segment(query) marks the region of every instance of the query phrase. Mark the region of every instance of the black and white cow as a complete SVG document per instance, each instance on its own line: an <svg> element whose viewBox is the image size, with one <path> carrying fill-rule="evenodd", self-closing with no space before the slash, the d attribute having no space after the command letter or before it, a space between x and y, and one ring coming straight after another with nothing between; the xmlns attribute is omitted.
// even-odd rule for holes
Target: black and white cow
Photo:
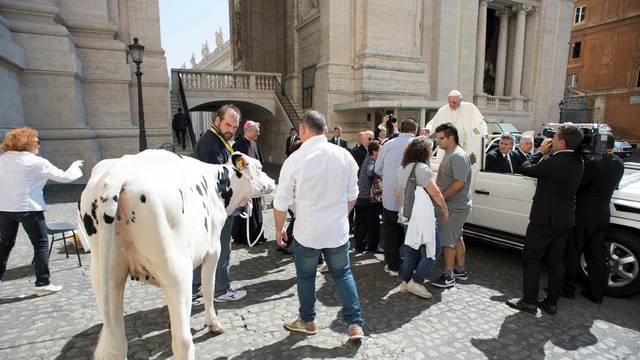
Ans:
<svg viewBox="0 0 640 360"><path fill-rule="evenodd" d="M215 271L219 257L221 229L228 215L248 199L274 190L274 181L262 172L260 162L240 153L234 153L227 165L210 165L188 157L184 157L162 150L148 150L135 155L128 155L118 159L103 160L94 167L79 204L81 221L91 244L91 280L103 325L95 352L95 359L125 359L127 350L123 313L123 298L126 279L130 277L158 285L163 290L170 315L173 353L176 359L194 359L194 348L190 328L192 271L202 263L202 276L205 310L205 324L211 332L220 333L224 331L217 321L213 303Z"/></svg>

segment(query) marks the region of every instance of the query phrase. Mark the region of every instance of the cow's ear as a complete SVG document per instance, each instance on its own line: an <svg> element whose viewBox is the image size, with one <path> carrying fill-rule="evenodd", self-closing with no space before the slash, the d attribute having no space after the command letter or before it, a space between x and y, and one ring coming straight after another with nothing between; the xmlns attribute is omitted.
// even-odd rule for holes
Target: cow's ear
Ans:
<svg viewBox="0 0 640 360"><path fill-rule="evenodd" d="M242 171L245 169L246 165L244 158L242 154L243 153L235 152L232 156L232 161L233 165L237 170Z"/></svg>

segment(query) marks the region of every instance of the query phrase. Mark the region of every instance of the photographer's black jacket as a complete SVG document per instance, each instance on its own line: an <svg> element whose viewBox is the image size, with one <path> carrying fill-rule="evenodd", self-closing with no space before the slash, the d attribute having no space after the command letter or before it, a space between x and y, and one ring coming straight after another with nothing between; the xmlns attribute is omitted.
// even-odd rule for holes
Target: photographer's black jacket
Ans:
<svg viewBox="0 0 640 360"><path fill-rule="evenodd" d="M612 195L619 183L624 173L624 163L622 159L615 155L611 155L599 160L593 160L585 164L585 168L581 183L576 194L577 203L576 214L576 224L590 228L598 228L605 227L609 224L610 216L610 204Z"/></svg>
<svg viewBox="0 0 640 360"><path fill-rule="evenodd" d="M538 180L529 219L536 223L557 228L572 228L575 224L576 194L583 174L584 168L583 160L573 152L560 152L543 159L542 153L537 153L521 165L519 171L523 175L537 178Z"/></svg>

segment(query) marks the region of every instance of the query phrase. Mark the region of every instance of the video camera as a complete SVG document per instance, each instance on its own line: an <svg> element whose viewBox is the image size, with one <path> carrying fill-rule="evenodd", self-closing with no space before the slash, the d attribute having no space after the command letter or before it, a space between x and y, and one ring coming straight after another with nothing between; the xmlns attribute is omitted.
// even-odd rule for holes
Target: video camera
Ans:
<svg viewBox="0 0 640 360"><path fill-rule="evenodd" d="M575 153L580 156L585 160L595 160L600 159L607 154L607 149L613 147L613 135L610 128L604 124L587 123L577 124L565 123L561 124L552 123L544 125L542 133L543 138L536 138L536 146L540 145L544 138L553 138L557 132L557 128L563 125L574 125L580 128L583 133L583 139L580 145L575 149Z"/></svg>

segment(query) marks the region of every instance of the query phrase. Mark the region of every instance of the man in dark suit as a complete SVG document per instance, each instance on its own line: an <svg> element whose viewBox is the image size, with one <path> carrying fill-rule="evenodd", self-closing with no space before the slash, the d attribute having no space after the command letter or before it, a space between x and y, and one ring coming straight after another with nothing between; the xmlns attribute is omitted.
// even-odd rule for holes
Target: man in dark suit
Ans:
<svg viewBox="0 0 640 360"><path fill-rule="evenodd" d="M610 204L613 193L617 187L624 173L624 163L621 158L613 154L613 137L609 137L608 154L601 159L589 161L585 165L585 171L576 195L576 225L569 237L565 254L565 278L562 295L568 298L573 298L576 287L577 274L580 268L580 255L583 251L587 265L589 285L581 294L596 304L602 303L604 292L607 282L607 271L606 262L607 250L605 246L605 235L610 221Z"/></svg>
<svg viewBox="0 0 640 360"><path fill-rule="evenodd" d="M523 251L523 298L508 300L507 305L518 310L535 314L538 306L548 314L555 314L557 310L557 302L561 293L564 276L564 268L563 259L567 238L575 223L576 194L584 169L583 160L573 152L581 143L583 136L581 129L573 125L561 125L552 139L546 139L540 147L540 151L520 167L520 173L538 179L529 219ZM538 302L539 279L541 260L546 254L549 270L548 291L544 301ZM553 154L543 159L542 158L553 150Z"/></svg>
<svg viewBox="0 0 640 360"><path fill-rule="evenodd" d="M184 151L185 147L186 149L185 138L187 126L187 119L181 108L179 108L177 113L174 116L172 122L172 127L175 133L178 140L178 145L182 145Z"/></svg>
<svg viewBox="0 0 640 360"><path fill-rule="evenodd" d="M295 128L291 128L290 131L290 135L287 139L285 145L285 155L288 157L291 153L291 147L295 142L300 140L300 139Z"/></svg>
<svg viewBox="0 0 640 360"><path fill-rule="evenodd" d="M262 205L262 197L252 198L252 211L251 216L247 219L237 216L234 221L232 235L234 242L248 244L251 242L261 243L266 242L265 235L261 231L263 226ZM233 150L241 152L259 160L262 164L264 161L260 149L256 141L260 133L260 124L250 120L246 120L243 126L244 133L233 145ZM249 235L250 239L247 238L246 221L249 221Z"/></svg>
<svg viewBox="0 0 640 360"><path fill-rule="evenodd" d="M344 148L347 149L347 141L342 138L341 139L342 131L341 127L337 126L333 127L333 132L334 136L329 140L329 142Z"/></svg>
<svg viewBox="0 0 640 360"><path fill-rule="evenodd" d="M512 157L514 155L512 150L514 141L513 137L509 134L505 133L500 137L499 147L493 150L486 155L485 164L485 171L491 172L514 173L515 169L514 161Z"/></svg>
<svg viewBox="0 0 640 360"><path fill-rule="evenodd" d="M358 144L351 149L351 152L359 168L361 167L364 160L368 154L368 150L367 149L370 142L373 138L373 131L363 131L358 134Z"/></svg>
<svg viewBox="0 0 640 360"><path fill-rule="evenodd" d="M518 172L520 166L526 161L530 159L533 152L533 138L529 135L523 135L520 139L520 143L518 147L512 152L511 158L513 162L514 171Z"/></svg>

